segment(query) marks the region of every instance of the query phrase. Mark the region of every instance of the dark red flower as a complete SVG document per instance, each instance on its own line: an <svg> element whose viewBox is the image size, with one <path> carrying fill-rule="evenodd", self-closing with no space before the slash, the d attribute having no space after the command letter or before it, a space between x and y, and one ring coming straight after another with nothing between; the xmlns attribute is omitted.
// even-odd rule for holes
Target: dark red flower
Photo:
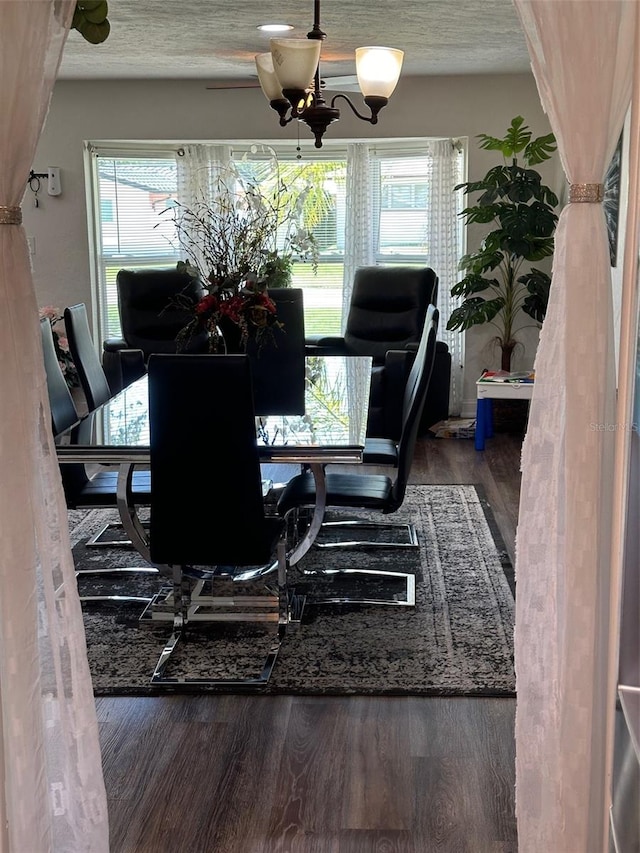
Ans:
<svg viewBox="0 0 640 853"><path fill-rule="evenodd" d="M245 299L239 295L233 295L235 296L221 302L219 308L221 315L227 317L235 323L239 323L241 318L242 313L245 306Z"/></svg>
<svg viewBox="0 0 640 853"><path fill-rule="evenodd" d="M271 314L275 314L277 309L275 304L268 296L265 292L260 292L255 294L254 299L254 305L258 306L266 310Z"/></svg>
<svg viewBox="0 0 640 853"><path fill-rule="evenodd" d="M218 299L216 296L209 294L202 298L199 303L195 307L195 312L197 315L201 315L214 312L218 309L219 303Z"/></svg>

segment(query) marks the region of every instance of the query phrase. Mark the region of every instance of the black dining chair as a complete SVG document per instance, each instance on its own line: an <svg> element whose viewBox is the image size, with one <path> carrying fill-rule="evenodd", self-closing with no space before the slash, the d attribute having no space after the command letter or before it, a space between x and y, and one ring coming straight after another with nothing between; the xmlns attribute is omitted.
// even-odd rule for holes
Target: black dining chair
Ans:
<svg viewBox="0 0 640 853"><path fill-rule="evenodd" d="M56 354L51 324L48 318L40 318L41 338L48 393L52 420L52 428L54 435L61 433L78 422L80 418Z"/></svg>
<svg viewBox="0 0 640 853"><path fill-rule="evenodd" d="M257 415L285 415L304 414L305 374L305 335L303 290L299 288L269 288L268 295L276 305L276 316L280 325L271 328L262 346L258 347L254 339L250 340L246 350L250 358L255 411ZM282 483L299 472L300 466L268 463L261 466L264 478L272 482L271 501Z"/></svg>
<svg viewBox="0 0 640 853"><path fill-rule="evenodd" d="M245 355L151 354L148 364L149 392L150 464L152 486L149 537L151 558L172 579L172 586L155 598L142 620L172 621L173 631L161 654L151 680L153 684L165 685L193 683L258 689L268 683L289 618L285 524L279 516L269 516L265 513L252 392L250 359ZM192 623L273 622L277 627L266 657L256 673L240 677L207 677L189 678L170 675L166 670L176 648ZM276 590L258 593L219 595L219 587L229 582L236 590L239 585L232 580L235 568L277 562Z"/></svg>
<svg viewBox="0 0 640 853"><path fill-rule="evenodd" d="M89 474L85 465L80 463L62 463L60 468L67 509L114 508L118 505L117 485L118 471L97 470ZM91 413L81 421L57 359L50 322L44 317L40 322L44 361L51 414L53 434L57 435L73 427L79 431L91 430ZM148 506L150 500L150 475L148 471L135 471L131 480L135 503ZM150 566L130 568L126 567L104 568L99 567L76 571L76 576L137 572L157 574L157 569ZM101 600L113 598L109 596L100 596ZM142 600L134 596L129 600ZM127 544L120 540L117 545Z"/></svg>
<svg viewBox="0 0 640 853"><path fill-rule="evenodd" d="M119 269L116 279L116 286L122 336L118 338L108 338L103 343L102 364L113 393L122 388L131 372L127 350L142 349L145 366L151 353L175 353L177 349L176 338L179 331L193 319L193 309L189 306L197 304L205 293L204 287L198 278L173 266L161 269ZM188 342L188 352L208 352L208 334L201 332Z"/></svg>
<svg viewBox="0 0 640 853"><path fill-rule="evenodd" d="M383 474L326 472L327 507L356 508L377 511L384 515L392 514L401 507L405 496L421 416L433 369L436 347L436 337L439 313L430 305L418 349L405 390L402 432L397 448L398 459L394 478ZM278 511L284 518L297 510L310 508L315 502L315 481L310 472L304 472L292 478L282 489L277 504ZM419 548L414 526L402 524L408 534L407 541L390 541L352 540L347 542L323 543L315 542L315 548ZM360 519L323 522L323 529L346 527L352 529L377 527L399 527L396 523L364 522ZM405 596L401 604L415 604L415 578L405 574L407 582ZM399 604L395 598L391 601L383 599L378 603ZM358 569L348 569L351 575ZM330 570L334 574L341 570Z"/></svg>
<svg viewBox="0 0 640 853"><path fill-rule="evenodd" d="M404 374L387 381L402 365L401 353L416 354L429 304L437 305L439 279L434 270L428 267L394 266L369 266L357 268L354 276L352 294L343 336L312 336L307 338L307 354L368 355L373 358L367 434L397 440L401 429L400 415ZM423 432L434 423L448 417L451 355L446 344L438 340L432 377L419 429Z"/></svg>
<svg viewBox="0 0 640 853"><path fill-rule="evenodd" d="M64 313L65 327L71 355L77 370L82 390L85 396L89 411L94 410L111 398L112 393L91 335L85 303L79 303L65 308ZM129 362L137 362L137 369L129 367L129 381L145 374L144 356L141 350L128 350L126 356Z"/></svg>
<svg viewBox="0 0 640 853"><path fill-rule="evenodd" d="M414 396L404 393L400 403L402 432L397 439L366 436L363 454L363 464L368 465L397 467L400 459L400 444L406 429L406 425L411 419L411 406L415 407L419 402ZM408 383L415 384L415 376L420 367L418 360L411 353L404 351L387 353L387 367L390 371L390 376L384 378L384 385L396 384L406 389ZM426 323L434 322L438 325L438 314L433 315L434 306L430 306L427 312ZM433 377L433 372L429 382L430 388Z"/></svg>
<svg viewBox="0 0 640 853"><path fill-rule="evenodd" d="M94 411L109 400L112 396L112 392L92 339L85 304L79 303L64 309L64 320L70 352L78 373L80 384L86 400L88 411ZM91 548L106 547L130 547L131 541L108 537L107 533L120 529L120 523L109 523L87 541L86 546ZM128 365L128 384L146 373L142 350L131 350L121 351L122 361Z"/></svg>
<svg viewBox="0 0 640 853"><path fill-rule="evenodd" d="M305 334L303 296L303 288L277 288L268 290L268 296L275 304L278 323L268 329L265 340L259 345L253 337L247 344L247 353L250 357L255 409L257 415L285 415L304 414L305 362Z"/></svg>

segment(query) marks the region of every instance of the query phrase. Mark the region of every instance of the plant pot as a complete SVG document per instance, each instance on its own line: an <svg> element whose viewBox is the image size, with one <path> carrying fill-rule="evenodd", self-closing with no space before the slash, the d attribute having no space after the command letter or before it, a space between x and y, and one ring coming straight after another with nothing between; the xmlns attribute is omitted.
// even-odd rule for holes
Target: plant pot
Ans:
<svg viewBox="0 0 640 853"><path fill-rule="evenodd" d="M217 348L218 354L243 354L245 351L245 347L242 342L242 332L239 326L224 316L220 318L218 326L219 334Z"/></svg>

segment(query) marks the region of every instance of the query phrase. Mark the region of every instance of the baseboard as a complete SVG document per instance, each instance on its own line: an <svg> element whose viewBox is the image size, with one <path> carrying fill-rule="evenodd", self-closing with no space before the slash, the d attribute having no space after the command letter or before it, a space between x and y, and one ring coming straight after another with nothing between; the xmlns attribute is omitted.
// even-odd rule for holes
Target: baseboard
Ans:
<svg viewBox="0 0 640 853"><path fill-rule="evenodd" d="M476 398L475 398L462 401L460 417L463 418L476 418Z"/></svg>

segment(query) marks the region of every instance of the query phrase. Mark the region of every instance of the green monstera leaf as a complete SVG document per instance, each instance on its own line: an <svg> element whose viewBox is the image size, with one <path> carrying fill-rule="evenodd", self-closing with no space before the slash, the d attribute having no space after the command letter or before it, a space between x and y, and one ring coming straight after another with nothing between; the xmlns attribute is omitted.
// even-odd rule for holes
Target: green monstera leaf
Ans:
<svg viewBox="0 0 640 853"><path fill-rule="evenodd" d="M484 299L480 297L472 297L464 301L462 305L454 310L450 316L447 325L447 330L456 330L465 331L475 325L479 325L489 322L494 319L499 312L505 305L505 301L503 297L497 297L493 299Z"/></svg>
<svg viewBox="0 0 640 853"><path fill-rule="evenodd" d="M544 319L549 297L551 281L550 277L545 273L533 267L531 271L519 277L518 282L526 287L528 294L523 303L522 310L529 316L536 321L541 323Z"/></svg>
<svg viewBox="0 0 640 853"><path fill-rule="evenodd" d="M496 150L501 151L504 157L509 158L524 150L531 139L531 132L525 124L522 116L517 116L512 121L504 138L501 139L484 134L480 134L476 137L480 139L480 148L487 150Z"/></svg>

